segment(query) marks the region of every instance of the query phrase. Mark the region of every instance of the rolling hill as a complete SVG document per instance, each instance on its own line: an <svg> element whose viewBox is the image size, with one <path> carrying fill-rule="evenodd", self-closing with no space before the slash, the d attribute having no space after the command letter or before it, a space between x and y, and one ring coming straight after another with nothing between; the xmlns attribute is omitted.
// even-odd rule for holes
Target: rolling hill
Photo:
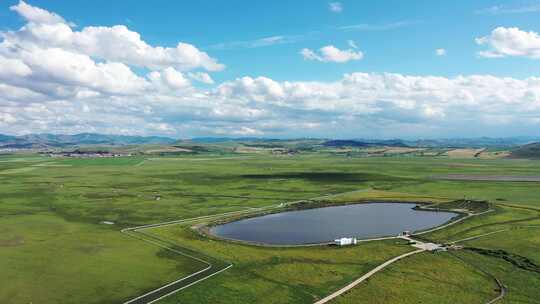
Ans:
<svg viewBox="0 0 540 304"><path fill-rule="evenodd" d="M83 145L125 145L148 144L173 144L177 142L177 140L172 138L155 136L136 136L114 135L108 135L92 133L82 133L80 134L71 135L53 134L32 134L17 136L4 135L0 134L0 148L17 148L21 149L34 148L59 147L63 147Z"/></svg>
<svg viewBox="0 0 540 304"><path fill-rule="evenodd" d="M511 158L535 159L540 159L540 142L535 142L537 143L533 143L522 146L512 151L510 155Z"/></svg>

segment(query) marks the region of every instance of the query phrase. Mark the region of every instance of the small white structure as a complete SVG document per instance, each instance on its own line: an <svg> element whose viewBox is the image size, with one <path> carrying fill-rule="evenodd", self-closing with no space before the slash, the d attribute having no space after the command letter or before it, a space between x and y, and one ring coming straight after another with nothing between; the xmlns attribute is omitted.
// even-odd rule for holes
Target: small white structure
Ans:
<svg viewBox="0 0 540 304"><path fill-rule="evenodd" d="M356 245L357 243L357 239L355 238L339 238L334 240L334 244L339 246Z"/></svg>
<svg viewBox="0 0 540 304"><path fill-rule="evenodd" d="M412 244L412 246L417 248L432 252L445 251L446 251L446 248L443 246L439 244L431 243L427 243L417 242L416 244Z"/></svg>
<svg viewBox="0 0 540 304"><path fill-rule="evenodd" d="M408 230L404 230L406 231L401 232L399 236L403 236L407 237L411 236L411 232Z"/></svg>

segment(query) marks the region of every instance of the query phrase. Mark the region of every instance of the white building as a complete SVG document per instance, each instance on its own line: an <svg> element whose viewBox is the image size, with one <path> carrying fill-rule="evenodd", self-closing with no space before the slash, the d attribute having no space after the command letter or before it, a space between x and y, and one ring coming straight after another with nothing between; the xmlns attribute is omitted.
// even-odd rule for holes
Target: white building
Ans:
<svg viewBox="0 0 540 304"><path fill-rule="evenodd" d="M342 246L352 245L356 245L357 243L357 239L355 238L342 238L338 239L335 239L334 241L335 245Z"/></svg>
<svg viewBox="0 0 540 304"><path fill-rule="evenodd" d="M403 236L407 237L411 236L411 232L408 230L406 230L404 231L397 236Z"/></svg>

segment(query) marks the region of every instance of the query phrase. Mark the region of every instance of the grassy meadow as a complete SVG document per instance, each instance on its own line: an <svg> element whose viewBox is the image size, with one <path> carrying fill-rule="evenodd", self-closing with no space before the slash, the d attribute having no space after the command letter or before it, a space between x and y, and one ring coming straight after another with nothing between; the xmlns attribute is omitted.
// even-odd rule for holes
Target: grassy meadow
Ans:
<svg viewBox="0 0 540 304"><path fill-rule="evenodd" d="M276 156L260 154L194 155L167 157L145 157L81 159L51 158L29 155L0 155L0 303L119 303L202 268L201 264L120 233L121 228L265 206L332 195L327 203L366 200L396 200L440 202L464 198L488 200L497 206L495 211L427 235L430 239L447 242L504 229L507 231L464 242L465 246L494 250L503 250L511 256L525 257L540 265L538 230L540 202L540 184L531 182L478 181L447 181L432 177L448 174L503 175L540 176L540 162L514 159L468 159L441 157L355 157L318 153L307 153L293 156ZM161 301L160 303L311 303L344 285L389 258L412 249L399 241L372 242L349 248L312 247L300 248L272 248L243 245L207 239L192 231L189 226L178 225L152 229L152 233L191 249L233 263L235 267ZM398 262L336 301L336 303L379 303L407 303L430 302L448 303L484 301L495 295L496 286L492 279L471 265L481 265L488 272L499 277L509 287L507 303L534 303L540 299L539 289L530 286L540 286L540 273L518 267L501 257L464 250L455 253L463 259L447 254L421 254Z"/></svg>

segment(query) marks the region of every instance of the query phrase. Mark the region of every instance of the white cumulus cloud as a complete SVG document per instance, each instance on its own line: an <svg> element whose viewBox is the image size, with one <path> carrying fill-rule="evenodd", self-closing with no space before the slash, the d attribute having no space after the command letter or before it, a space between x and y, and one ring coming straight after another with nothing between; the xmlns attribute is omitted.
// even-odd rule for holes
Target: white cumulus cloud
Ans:
<svg viewBox="0 0 540 304"><path fill-rule="evenodd" d="M16 5L10 7L11 10L16 11L20 15L30 22L49 24L65 23L65 20L60 16L54 13L49 12L43 9L29 5L25 1L21 1Z"/></svg>
<svg viewBox="0 0 540 304"><path fill-rule="evenodd" d="M221 71L225 66L193 45L185 42L180 42L174 47L152 46L142 40L140 34L130 30L124 25L116 25L111 27L101 26L91 26L85 27L79 31L74 30L63 18L40 8L31 6L22 1L18 5L12 6L12 10L20 14L28 23L19 30L1 33L5 40L2 44L6 47L18 47L27 49L37 47L54 47L79 53L96 58L109 61L118 61L130 65L144 67L151 69L162 69L170 66L180 70L186 70L201 68L211 71Z"/></svg>
<svg viewBox="0 0 540 304"><path fill-rule="evenodd" d="M435 54L438 56L445 56L447 53L446 49L440 48L439 48L435 50Z"/></svg>
<svg viewBox="0 0 540 304"><path fill-rule="evenodd" d="M106 98L113 95L123 95L130 96L161 91L165 88L176 90L188 88L191 84L187 77L210 84L213 80L207 73L196 70L217 71L225 67L216 60L189 43L179 42L175 47L151 46L142 39L139 33L129 30L124 24L110 27L100 26L90 26L77 30L59 15L21 1L10 9L25 19L26 23L17 30L0 31L0 79L3 91L12 100L21 100L20 96L32 96L32 100L38 96L51 100L78 98ZM146 76L133 72L132 67L142 67L151 70Z"/></svg>
<svg viewBox="0 0 540 304"><path fill-rule="evenodd" d="M527 32L515 27L506 28L504 27L497 27L487 36L476 38L476 43L480 45L484 45L488 47L488 49L478 53L481 57L494 58L507 57L511 56L526 57L536 59L540 59L540 36L537 32L531 31Z"/></svg>
<svg viewBox="0 0 540 304"><path fill-rule="evenodd" d="M17 120L12 114L8 113L4 113L0 112L0 124L4 124L13 123L17 121Z"/></svg>
<svg viewBox="0 0 540 304"><path fill-rule="evenodd" d="M18 59L14 59L6 58L0 55L0 78L4 77L7 78L11 78L15 76L27 76L32 73L31 69L25 63Z"/></svg>
<svg viewBox="0 0 540 304"><path fill-rule="evenodd" d="M354 60L361 60L363 57L363 53L360 51L356 51L352 49L341 50L332 45L328 45L321 48L317 52L307 48L302 49L300 52L304 59L309 60L314 60L324 62L331 62L342 63Z"/></svg>
<svg viewBox="0 0 540 304"><path fill-rule="evenodd" d="M330 11L335 13L339 13L343 11L343 6L341 2L330 2L328 7Z"/></svg>
<svg viewBox="0 0 540 304"><path fill-rule="evenodd" d="M156 71L151 72L148 76L156 86L163 85L172 90L178 90L186 88L191 86L190 82L184 75L184 74L178 71L171 67L168 67L160 72Z"/></svg>
<svg viewBox="0 0 540 304"><path fill-rule="evenodd" d="M222 68L220 63L194 46L180 43L173 47L148 45L139 34L123 26L95 26L78 29L54 13L21 2L12 9L27 20L21 28L0 31L0 119L1 133L18 134L42 132L65 133L90 132L149 135L158 134L182 137L215 135L244 136L309 136L324 137L435 136L478 135L531 134L540 128L540 77L517 78L482 75L465 75L453 77L419 76L394 73L348 73L333 81L292 81L276 80L266 76L244 76L214 85L210 72ZM535 34L524 32L526 37L509 44L499 43L499 32L479 39L496 56L535 56ZM304 49L302 53L307 59L325 62L344 62L361 59L363 54L349 41L349 49L341 50L331 45L316 50ZM285 38L272 38L260 43L277 43ZM191 82L202 82L210 86L194 87Z"/></svg>
<svg viewBox="0 0 540 304"><path fill-rule="evenodd" d="M214 81L208 73L200 72L191 72L187 74L191 79L207 84L214 84Z"/></svg>
<svg viewBox="0 0 540 304"><path fill-rule="evenodd" d="M390 73L352 73L344 75L341 80L334 82L279 82L263 77L254 78L246 77L221 84L216 90L216 95L224 99L241 100L247 103L253 102L284 115L300 116L306 119L317 117L319 122L323 122L321 128L329 127L331 121L339 120L341 124L358 123L375 123L379 128L381 124L399 125L436 126L447 129L465 131L462 126L473 124L486 124L504 116L506 126L518 123L522 119L527 124L538 124L536 119L540 114L540 79L533 77L522 80L510 78L502 78L486 75L459 76L452 78L429 76L414 76Z"/></svg>

